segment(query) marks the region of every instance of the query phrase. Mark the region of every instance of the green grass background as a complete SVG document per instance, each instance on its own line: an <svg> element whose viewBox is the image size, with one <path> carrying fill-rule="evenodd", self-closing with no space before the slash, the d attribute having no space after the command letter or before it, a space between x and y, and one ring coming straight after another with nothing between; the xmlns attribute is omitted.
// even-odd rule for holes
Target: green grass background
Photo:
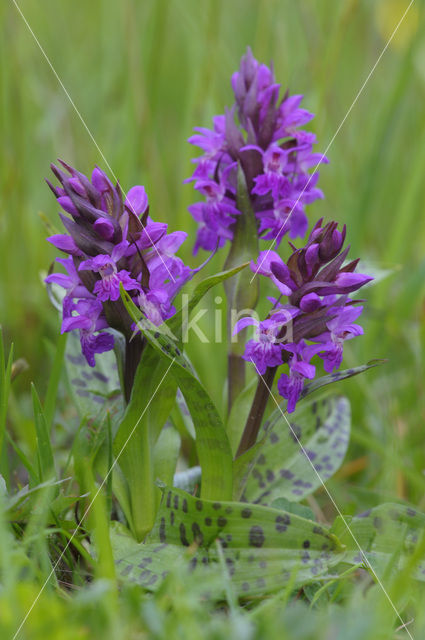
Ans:
<svg viewBox="0 0 425 640"><path fill-rule="evenodd" d="M264 63L273 60L277 79L291 93L304 93L304 107L318 114L309 127L318 135L317 151L325 151L408 4L405 0L22 0L18 4L124 190L143 183L148 190L152 217L167 221L172 229L186 229L191 237L181 254L192 265L201 261L190 256L195 227L186 207L196 199L191 185L181 185L192 170L191 161L196 152L186 141L193 126L209 126L212 116L231 104L230 76L248 44ZM347 349L346 366L364 363L373 357L387 358L389 363L378 369L339 385L349 395L353 406L353 436L347 460L356 462L345 474L329 483L336 500L348 513L386 499L405 499L425 509L424 278L425 278L425 33L422 0L416 1L327 152L331 163L321 169L320 186L325 192L326 200L310 205L308 212L312 222L321 216L347 224L353 254L374 264L375 269L391 270L391 275L366 292L365 335ZM89 174L94 164L108 168L11 0L0 3L0 322L8 342L15 342L16 357L25 357L31 367L14 383L14 413L20 417L10 425L23 438L32 431L28 383L33 379L42 393L46 379L48 342L58 334L58 317L50 305L41 278L55 257L55 250L45 240L47 234L39 213L58 226L57 207L43 179L49 175L49 163L59 157ZM92 616L99 612L96 598L67 606L63 598L47 595L33 622L52 630L57 616L57 634L50 637L84 637L85 606ZM387 610L382 600L373 607L352 596L345 613L335 609L331 618L337 626L352 617L353 635L344 630L344 638L380 637ZM201 377L220 406L224 407L225 345L188 348ZM236 612L229 620L210 618L212 638L243 634L243 625L253 625L254 633L281 634L282 607L266 610L256 625ZM120 604L114 624L124 616L137 620L124 637L144 637L140 629L160 619L167 607L160 599L154 605L144 600L142 616L138 596L130 590ZM192 620L193 631L186 629L176 604L171 605L171 629L184 625L181 633L199 633L202 616L210 615L201 605L179 595ZM300 629L294 637L316 638L319 627L326 631L326 614L312 613L312 632ZM71 633L62 627L64 611L74 611L76 628ZM17 608L30 599L34 589L30 584L16 597ZM103 633L102 622L87 623L90 633ZM362 628L355 611L364 606L366 622ZM223 251L211 267L219 268L224 260ZM212 316L204 323L207 331L212 331ZM232 631L231 624L241 624L242 631Z"/></svg>

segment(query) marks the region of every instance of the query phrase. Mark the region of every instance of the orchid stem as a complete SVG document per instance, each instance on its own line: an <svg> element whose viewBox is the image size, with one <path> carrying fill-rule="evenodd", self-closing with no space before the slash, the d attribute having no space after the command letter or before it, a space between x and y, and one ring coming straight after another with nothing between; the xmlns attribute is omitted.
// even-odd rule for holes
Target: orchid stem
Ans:
<svg viewBox="0 0 425 640"><path fill-rule="evenodd" d="M126 338L124 370L124 392L126 404L130 401L131 393L137 368L141 358L143 350L145 344L140 335L136 335L132 340Z"/></svg>
<svg viewBox="0 0 425 640"><path fill-rule="evenodd" d="M270 394L270 390L276 373L277 367L268 367L264 375L259 377L257 388L241 439L236 455L237 458L254 445L256 442Z"/></svg>

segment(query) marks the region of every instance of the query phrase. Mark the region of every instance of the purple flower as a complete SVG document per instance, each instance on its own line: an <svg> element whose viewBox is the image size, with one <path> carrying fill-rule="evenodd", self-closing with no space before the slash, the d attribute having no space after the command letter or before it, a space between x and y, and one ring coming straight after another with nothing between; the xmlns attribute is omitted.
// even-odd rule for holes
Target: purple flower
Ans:
<svg viewBox="0 0 425 640"><path fill-rule="evenodd" d="M130 189L124 201L119 184L114 186L103 172L96 166L90 179L65 163L61 163L67 172L52 165L52 169L61 186L57 187L48 183L65 214L59 214L68 233L51 236L48 240L69 257L57 260L66 268L67 274L51 274L46 278L46 282L64 287L62 331L79 330L82 350L89 364L95 366L95 354L112 349L114 344L113 335L104 330L111 328L121 331L129 342L132 335L132 322L120 299L120 284L125 289L144 314L158 325L176 312L172 301L180 289L195 273L174 254L187 237L183 232L168 233L166 224L155 222L149 217L148 199L144 187L136 186Z"/></svg>
<svg viewBox="0 0 425 640"><path fill-rule="evenodd" d="M294 250L286 264L274 250L261 252L256 262L251 263L252 272L268 277L280 293L276 299L272 298L273 307L266 320L259 322L251 318L245 318L236 325L235 332L239 331L250 323L257 327L257 339L247 342L244 356L245 360L253 360L261 374L268 368L288 364L290 374L282 373L278 383L279 393L288 400L288 411L292 412L301 393L306 378L314 378L315 368L309 361L316 355L323 359L324 368L328 373L338 368L342 363L344 341L363 334L362 327L354 323L364 309L347 296L373 279L369 276L356 273L357 260L344 264L349 248L343 249L346 229L338 230L337 223L331 222L323 226L320 220L313 229L307 242L303 248ZM273 325L271 347L268 342L269 322Z"/></svg>
<svg viewBox="0 0 425 640"><path fill-rule="evenodd" d="M311 152L316 136L299 128L311 120L314 115L299 107L302 100L302 95L290 96L286 93L279 101L280 85L276 83L271 69L255 60L249 48L240 63L240 69L232 77L232 87L235 99L235 105L223 115L213 117L213 129L195 128L196 134L189 138L189 142L201 148L204 154L194 160L196 167L192 177L185 181L194 181L194 187L205 199L189 207L190 212L198 224L198 232L194 252L201 248L211 251L233 239L234 228L238 213L236 198L237 176L237 164L242 168L250 194L251 203L257 219L259 236L265 239L275 239L278 244L287 232L292 238L305 236L308 226L304 207L324 195L316 186L319 175L317 171L310 175L310 170L328 161L323 155ZM239 122L235 121L236 114Z"/></svg>
<svg viewBox="0 0 425 640"><path fill-rule="evenodd" d="M101 254L80 263L79 270L87 270L101 274L101 280L97 280L92 291L100 301L105 302L108 300L116 301L120 296L120 284L122 284L125 290L140 290L140 285L135 279L131 277L128 271L123 269L118 271L116 263L112 256Z"/></svg>
<svg viewBox="0 0 425 640"><path fill-rule="evenodd" d="M325 371L330 373L339 368L342 362L344 341L363 334L363 328L359 325L353 323L361 314L363 310L362 306L355 307L346 306L348 307L330 308L328 312L333 318L326 323L328 331L314 338L314 341L319 343L319 355L323 360Z"/></svg>
<svg viewBox="0 0 425 640"><path fill-rule="evenodd" d="M285 345L283 349L293 354L288 361L290 375L283 373L277 383L279 394L287 400L287 409L288 413L292 413L301 394L304 384L305 379L313 379L315 375L315 366L310 364L310 360L315 354L317 347L306 345L305 341L301 340L298 344L294 343Z"/></svg>
<svg viewBox="0 0 425 640"><path fill-rule="evenodd" d="M83 353L89 365L95 367L95 354L111 350L114 346L114 338L109 332L100 331L108 327L106 320L103 316L103 311L101 303L95 298L80 299L75 305L75 310L79 315L66 317L62 324L62 333L68 331L78 329L80 334L80 341Z"/></svg>

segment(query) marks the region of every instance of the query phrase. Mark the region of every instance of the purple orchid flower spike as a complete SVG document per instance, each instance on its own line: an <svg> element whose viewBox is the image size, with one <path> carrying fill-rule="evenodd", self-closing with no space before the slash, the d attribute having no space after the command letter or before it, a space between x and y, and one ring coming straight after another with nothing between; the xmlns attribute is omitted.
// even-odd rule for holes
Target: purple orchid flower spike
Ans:
<svg viewBox="0 0 425 640"><path fill-rule="evenodd" d="M309 170L329 161L324 155L311 151L316 140L314 134L300 129L315 116L300 107L303 96L286 94L279 100L280 85L276 83L272 69L258 62L249 48L242 58L239 70L233 74L231 82L235 100L234 106L223 115L215 116L213 120L213 129L195 128L196 134L189 138L190 143L201 148L204 154L194 160L196 166L193 175L186 182L193 181L195 188L205 199L189 207L190 212L198 224L198 232L194 250L195 254L200 248L211 251L233 240L235 224L240 213L236 201L238 164L242 167L252 206L256 219L259 238L274 239L279 244L286 233L292 238L304 236L309 226L304 207L324 195L316 186L319 175L317 171L310 175Z"/></svg>
<svg viewBox="0 0 425 640"><path fill-rule="evenodd" d="M278 391L287 401L287 409L289 413L293 412L300 397L306 379L312 379L315 374L315 365L310 362L314 356L319 356L323 361L325 371L331 372L340 367L342 361L344 341L363 334L363 328L355 322L364 309L348 296L372 280L370 276L355 272L358 260L345 263L349 248L344 248L346 229L339 230L336 222L331 222L323 226L320 219L313 229L304 247L300 249L296 248L285 263L275 251L262 251L256 262L251 263L252 271L269 279L277 289L279 295L272 299L273 307L268 317L261 322L252 318L242 318L235 327L235 333L251 324L256 327L257 336L247 342L243 359L253 361L269 388L279 367L285 365L289 366L289 373L282 372L278 382ZM259 388L257 402L254 400L251 422L258 424L264 411L267 398L263 383Z"/></svg>
<svg viewBox="0 0 425 640"><path fill-rule="evenodd" d="M79 330L82 350L90 366L95 366L95 355L114 348L114 337L107 329L119 330L125 337L127 349L126 368L132 361L131 370L125 371L127 399L130 393L134 373L143 348L142 336L133 337L132 323L120 298L120 284L128 292L133 301L150 320L158 325L175 313L173 300L181 288L196 272L188 267L175 254L187 236L182 232L167 233L167 224L155 222L149 217L148 199L143 185L131 188L124 200L119 184L114 186L104 172L96 166L90 179L61 161L64 170L52 165L53 171L61 186L49 185L63 211L60 216L67 232L47 238L57 248L69 257L56 260L66 268L67 274L50 274L46 279L47 283L56 284L64 288L62 332ZM138 358L128 352L138 350Z"/></svg>

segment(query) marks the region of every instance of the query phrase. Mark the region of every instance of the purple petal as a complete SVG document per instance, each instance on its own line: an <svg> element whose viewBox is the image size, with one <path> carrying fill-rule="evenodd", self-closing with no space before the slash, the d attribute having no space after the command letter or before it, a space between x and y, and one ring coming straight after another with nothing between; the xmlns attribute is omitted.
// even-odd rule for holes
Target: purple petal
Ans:
<svg viewBox="0 0 425 640"><path fill-rule="evenodd" d="M145 212L147 208L148 204L148 198L144 186L133 186L129 191L126 198L125 202L125 206L139 216Z"/></svg>

